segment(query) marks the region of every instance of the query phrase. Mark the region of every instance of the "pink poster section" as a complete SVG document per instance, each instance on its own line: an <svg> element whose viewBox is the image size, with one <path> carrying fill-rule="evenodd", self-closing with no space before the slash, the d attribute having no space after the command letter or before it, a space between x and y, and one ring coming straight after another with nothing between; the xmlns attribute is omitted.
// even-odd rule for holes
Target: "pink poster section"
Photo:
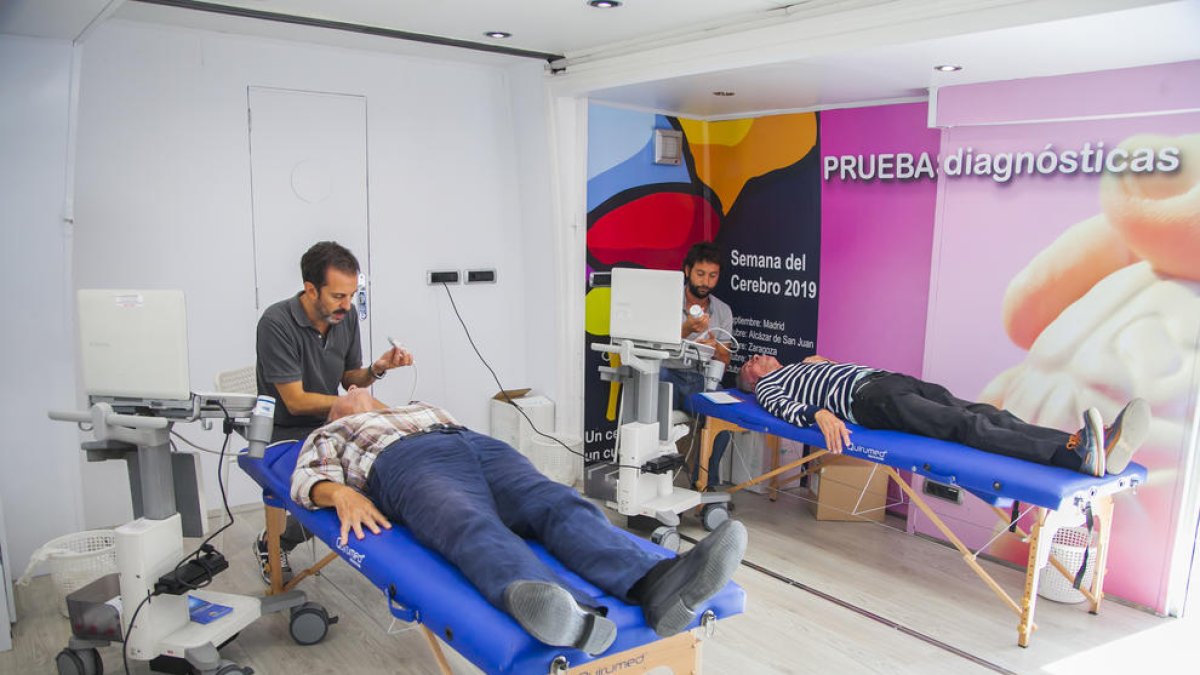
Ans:
<svg viewBox="0 0 1200 675"><path fill-rule="evenodd" d="M919 103L827 111L820 114L820 144L822 164L821 286L816 353L838 361L850 361L915 375L922 372L931 249L936 198L936 178L927 172L917 172L922 154L936 162L939 132L926 128L927 105Z"/></svg>
<svg viewBox="0 0 1200 675"><path fill-rule="evenodd" d="M1079 411L1094 405L1110 421L1130 397L1149 400L1154 416L1150 439L1134 459L1151 471L1147 485L1118 497L1105 592L1163 612L1189 456L1195 443L1197 363L1200 334L1200 126L1200 113L1170 111L1200 109L1200 62L941 90L938 124L945 126L924 365L924 378L947 385L956 395L995 403L1034 423L1073 431L1080 426ZM945 518L976 527L964 540L979 547L996 533L990 508L939 506ZM1006 535L987 552L1017 562L1026 560L1023 544ZM915 513L913 527L928 534L934 528ZM1033 163L1017 164L1022 152L1033 155ZM1099 109L1105 118L1087 119ZM1065 117L1070 121L1030 122Z"/></svg>
<svg viewBox="0 0 1200 675"><path fill-rule="evenodd" d="M940 133L927 127L927 104L909 104L825 111L820 114L821 190L821 243L820 292L816 353L838 361L849 361L919 376L922 371L932 237L937 192L935 174L921 169L923 158L936 164ZM888 510L902 516L907 513L899 487L888 482Z"/></svg>

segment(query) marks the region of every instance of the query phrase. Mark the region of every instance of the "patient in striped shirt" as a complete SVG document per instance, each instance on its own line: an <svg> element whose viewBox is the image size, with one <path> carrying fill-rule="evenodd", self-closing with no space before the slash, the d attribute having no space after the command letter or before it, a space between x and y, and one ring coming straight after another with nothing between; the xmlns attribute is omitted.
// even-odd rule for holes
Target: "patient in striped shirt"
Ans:
<svg viewBox="0 0 1200 675"><path fill-rule="evenodd" d="M1149 404L1141 398L1130 401L1107 429L1095 407L1083 412L1083 426L1074 434L1028 423L989 404L969 402L953 396L946 388L905 375L848 363L839 363L815 355L785 366L772 356L754 355L742 365L738 375L738 388L755 394L760 405L770 413L796 425L818 424L830 452L838 453L850 443L850 431L844 421L870 428L900 431L958 443L989 452L1070 469L1097 476L1122 473L1149 432L1150 420Z"/></svg>

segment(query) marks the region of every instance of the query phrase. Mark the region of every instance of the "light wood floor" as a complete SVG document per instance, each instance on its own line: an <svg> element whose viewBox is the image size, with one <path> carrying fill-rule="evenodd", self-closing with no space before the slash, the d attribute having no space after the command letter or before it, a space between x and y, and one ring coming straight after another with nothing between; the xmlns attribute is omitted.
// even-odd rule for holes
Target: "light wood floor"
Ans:
<svg viewBox="0 0 1200 675"><path fill-rule="evenodd" d="M747 613L720 622L715 635L703 642L703 661L705 673L920 673L924 674L1137 672L1154 663L1177 665L1161 672L1185 672L1200 659L1195 622L1165 619L1110 601L1096 617L1081 606L1040 601L1037 616L1039 627L1028 650L1016 646L1016 616L972 575L955 550L875 524L816 522L802 502L785 494L774 504L758 494L742 493L736 496L737 514L751 532L747 561L734 578L748 591ZM248 627L222 654L260 674L421 674L438 672L420 633L401 624L393 627L382 596L357 573L339 561L304 586L311 598L341 618L321 645L297 647L288 636L285 616L269 616ZM0 654L0 674L54 673L53 659L69 637L68 622L59 615L48 575L15 592L19 621L13 627L14 650ZM238 520L217 545L231 560L231 568L214 582L214 590L258 594L263 588L251 557L250 540L262 526L262 509L248 508L237 512ZM983 564L1012 595L1020 594L1023 573L995 563ZM118 646L100 650L108 673L123 673ZM455 653L446 651L456 674L480 672ZM313 558L306 546L294 553L293 566L300 568ZM696 539L705 533L690 517L680 530ZM131 673L148 673L144 663L131 663ZM318 545L317 559L327 550Z"/></svg>

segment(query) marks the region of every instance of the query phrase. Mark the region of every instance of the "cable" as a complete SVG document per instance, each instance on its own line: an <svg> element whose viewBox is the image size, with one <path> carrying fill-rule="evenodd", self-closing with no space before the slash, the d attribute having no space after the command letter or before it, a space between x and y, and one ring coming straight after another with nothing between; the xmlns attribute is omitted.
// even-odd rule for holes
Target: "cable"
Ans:
<svg viewBox="0 0 1200 675"><path fill-rule="evenodd" d="M418 373L415 361L410 365L413 375L413 380L408 401L411 404L415 399L415 393L418 381Z"/></svg>
<svg viewBox="0 0 1200 675"><path fill-rule="evenodd" d="M696 341L698 341L709 335L714 331L718 331L725 334L733 344L725 348L731 353L737 353L740 349L740 344L732 333L722 328L713 326L706 330L698 336Z"/></svg>
<svg viewBox="0 0 1200 675"><path fill-rule="evenodd" d="M512 400L493 369L485 359L476 345L457 307L452 294L447 284L443 282L441 285L445 288L454 312L471 346L479 359L491 375L499 390L503 394L506 401L514 407L529 424L532 430L539 435L554 441L567 451L586 460L586 455L571 448L564 443L560 439L540 431L520 406ZM641 471L643 467L628 465L616 464L617 457L614 452L614 460L613 464L619 468L630 468Z"/></svg>
<svg viewBox="0 0 1200 675"><path fill-rule="evenodd" d="M213 550L209 545L212 540L233 525L235 519L228 503L227 494L222 471L226 454L233 430L233 420L224 405L217 401L216 405L221 409L224 416L224 426L225 438L221 448L218 469L218 483L225 513L228 521L205 539L193 552L185 556L177 563L172 572L177 582L190 590L195 590L205 587L211 583L213 576L210 571L206 580L199 584L193 584L180 579L178 573L180 568L193 558L199 563L201 553Z"/></svg>
<svg viewBox="0 0 1200 675"><path fill-rule="evenodd" d="M203 447L193 442L176 431L172 429L170 432L171 435L177 438L187 445L197 450L211 454L220 455L221 451ZM172 443L173 452L175 445Z"/></svg>
<svg viewBox="0 0 1200 675"><path fill-rule="evenodd" d="M126 675L130 675L128 660L128 649L134 626L136 619L142 608L145 605L150 601L154 594L148 592L146 598L140 602L134 612L129 624L129 630L126 632L122 646L122 657L124 670Z"/></svg>

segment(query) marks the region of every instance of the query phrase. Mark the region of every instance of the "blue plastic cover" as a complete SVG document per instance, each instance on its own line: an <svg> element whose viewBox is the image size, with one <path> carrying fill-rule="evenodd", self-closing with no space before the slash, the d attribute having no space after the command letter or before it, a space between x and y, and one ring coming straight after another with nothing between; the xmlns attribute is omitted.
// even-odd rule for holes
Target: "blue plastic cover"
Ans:
<svg viewBox="0 0 1200 675"><path fill-rule="evenodd" d="M460 571L437 553L420 545L406 528L396 524L379 535L368 534L361 542L352 538L344 548L337 545L340 529L336 514L332 509L306 510L289 498L290 478L302 443L288 442L270 445L261 461L241 454L238 464L263 487L265 503L286 509L352 566L361 571L376 587L403 607L392 607L392 613L405 621L415 616L442 640L487 673L548 673L555 657L563 655L572 667L598 658L573 649L547 646L530 637L510 616L489 604ZM618 636L606 654L616 654L661 639L647 626L641 609L607 595L566 568L535 542L529 546L566 581L598 598L608 609L608 618L618 626ZM697 612L697 616L710 608L719 619L744 612L745 592L732 581ZM667 558L672 552L621 530L644 549L657 551Z"/></svg>
<svg viewBox="0 0 1200 675"><path fill-rule="evenodd" d="M1126 486L1146 481L1146 468L1132 462L1122 474L1094 477L1064 468L1045 465L987 452L956 443L901 432L870 429L847 422L851 435L851 445L843 454L910 471L938 482L960 486L990 504L1004 508L1014 500L1056 510L1075 495L1087 495L1105 486L1110 488L1124 480ZM688 400L694 412L734 423L748 430L767 433L818 447L825 447L824 437L816 426L799 427L774 416L761 407L749 393L729 389L727 393L740 399L740 403L718 404L698 393Z"/></svg>

